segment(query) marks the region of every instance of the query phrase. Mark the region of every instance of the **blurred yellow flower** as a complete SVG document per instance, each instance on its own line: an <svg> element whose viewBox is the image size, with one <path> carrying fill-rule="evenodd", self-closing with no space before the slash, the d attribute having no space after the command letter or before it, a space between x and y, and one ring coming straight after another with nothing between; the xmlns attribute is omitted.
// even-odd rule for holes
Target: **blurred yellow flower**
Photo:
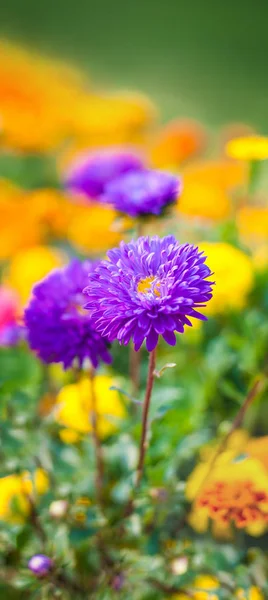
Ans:
<svg viewBox="0 0 268 600"><path fill-rule="evenodd" d="M77 442L81 439L81 434L80 434L72 429L68 429L66 428L59 431L59 436L62 441L63 442L67 444L73 444Z"/></svg>
<svg viewBox="0 0 268 600"><path fill-rule="evenodd" d="M248 243L259 244L260 242L264 242L268 240L268 208L263 206L243 206L237 213L237 225L240 236Z"/></svg>
<svg viewBox="0 0 268 600"><path fill-rule="evenodd" d="M227 143L225 148L227 156L236 159L250 161L255 161L268 159L268 137L261 136L255 135L250 135L236 138L231 140Z"/></svg>
<svg viewBox="0 0 268 600"><path fill-rule="evenodd" d="M206 135L202 126L197 122L185 119L178 119L170 122L159 130L153 141L150 153L151 162L156 168L177 167L185 160L200 153L206 145Z"/></svg>
<svg viewBox="0 0 268 600"><path fill-rule="evenodd" d="M178 202L177 207L179 212L190 217L196 217L215 222L224 220L230 215L231 209L231 204L230 199L225 191L221 187L198 181L193 178L186 177L183 183L183 190Z"/></svg>
<svg viewBox="0 0 268 600"><path fill-rule="evenodd" d="M147 97L137 93L122 93L104 95L82 94L70 113L71 127L74 137L78 141L80 149L86 147L106 146L113 144L124 144L126 143L137 144L143 143L156 118L156 112L155 108Z"/></svg>
<svg viewBox="0 0 268 600"><path fill-rule="evenodd" d="M25 472L20 475L10 475L0 478L0 520L10 522L21 522L30 511L30 504L27 496L34 494L34 496L44 494L48 490L49 482L47 475L42 469L37 469L32 480L30 473Z"/></svg>
<svg viewBox="0 0 268 600"><path fill-rule="evenodd" d="M263 465L268 472L268 436L262 436L258 438L250 438L247 442L245 446L245 450L246 454L253 458L258 459Z"/></svg>
<svg viewBox="0 0 268 600"><path fill-rule="evenodd" d="M253 263L256 270L260 272L268 269L268 243L264 243L254 249L252 257Z"/></svg>
<svg viewBox="0 0 268 600"><path fill-rule="evenodd" d="M92 404L91 385L89 379L85 377L77 383L64 386L58 394L55 410L56 420L68 429L61 431L61 439L68 443L72 443L79 439L79 434L85 434L92 431L90 416ZM108 389L115 383L111 377L103 375L97 375L94 380L95 391L97 404L98 426L100 436L103 438L113 433L117 429L118 423L125 415L125 410L120 400L118 392Z"/></svg>
<svg viewBox="0 0 268 600"><path fill-rule="evenodd" d="M185 186L188 181L193 181L213 186L219 187L226 191L231 190L244 184L247 179L247 167L242 163L225 159L220 159L216 160L204 160L191 163L184 168L183 173L183 179Z"/></svg>
<svg viewBox="0 0 268 600"><path fill-rule="evenodd" d="M245 304L249 293L254 283L254 273L252 261L245 253L229 244L222 242L202 242L199 246L208 258L207 263L214 273L213 278L216 283L213 289L213 297L209 304L205 310L205 314L215 314L234 309L241 309Z"/></svg>
<svg viewBox="0 0 268 600"><path fill-rule="evenodd" d="M217 579L209 575L204 574L196 577L192 585L189 585L189 592L191 592L191 597L195 600L218 600L219 596L218 597L217 591L220 587L219 583ZM189 594L185 593L186 594L180 593L173 596L173 600L189 600Z"/></svg>
<svg viewBox="0 0 268 600"><path fill-rule="evenodd" d="M239 588L236 592L236 596L237 600L264 600L264 596L261 591L257 586L251 586L247 591L241 588Z"/></svg>
<svg viewBox="0 0 268 600"><path fill-rule="evenodd" d="M219 595L220 585L219 581L215 578L209 575L199 575L194 581L192 585L190 585L185 594L182 593L171 596L175 600L189 600L189 596L194 600L219 600ZM264 600L264 596L259 588L255 586L251 586L247 592L241 588L239 588L234 592L236 596L232 596L232 600Z"/></svg>
<svg viewBox="0 0 268 600"><path fill-rule="evenodd" d="M117 214L112 208L95 204L90 204L82 206L77 206L73 219L69 226L67 236L69 240L75 248L84 253L90 252L95 253L100 253L104 252L110 248L117 245L122 238L122 234L116 225Z"/></svg>
<svg viewBox="0 0 268 600"><path fill-rule="evenodd" d="M57 250L44 246L35 246L18 252L13 258L10 263L6 277L6 281L12 288L16 290L23 305L29 300L33 286L51 271L55 268L62 266L64 259L64 255Z"/></svg>
<svg viewBox="0 0 268 600"><path fill-rule="evenodd" d="M49 488L49 481L48 477L46 473L43 469L39 468L35 471L33 478L31 476L27 471L23 472L21 476L22 484L22 488L24 492L28 495L35 494L41 495L47 492Z"/></svg>

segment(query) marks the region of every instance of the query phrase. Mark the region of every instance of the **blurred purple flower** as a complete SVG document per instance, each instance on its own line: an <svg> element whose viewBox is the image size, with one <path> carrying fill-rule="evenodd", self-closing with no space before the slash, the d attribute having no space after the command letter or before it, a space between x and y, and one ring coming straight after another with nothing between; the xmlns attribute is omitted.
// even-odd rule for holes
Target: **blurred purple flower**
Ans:
<svg viewBox="0 0 268 600"><path fill-rule="evenodd" d="M160 334L170 346L176 344L175 332L183 333L185 325L191 326L190 316L206 321L206 317L199 312L212 297L212 282L206 280L212 275L210 268L205 263L206 258L198 248L189 244L180 245L173 235L162 238L154 237L142 237L127 244L122 241L119 247L107 252L108 259L101 262L89 276L89 284L85 291L88 297L87 307L91 312L91 317L96 329L110 341L116 340L125 345L133 338L135 350L138 350L145 339L148 352L156 347Z"/></svg>
<svg viewBox="0 0 268 600"><path fill-rule="evenodd" d="M104 191L103 201L112 205L115 209L132 217L136 217L148 215L160 215L167 206L175 202L180 195L182 186L180 179L169 173L155 170L133 171L121 176L107 184Z"/></svg>
<svg viewBox="0 0 268 600"><path fill-rule="evenodd" d="M128 150L114 149L109 150L105 149L97 152L91 152L83 154L77 160L73 162L66 174L64 185L71 192L84 194L90 199L98 199L104 192L105 186L111 181L119 176L132 170L138 170L143 169L143 164L141 158Z"/></svg>
<svg viewBox="0 0 268 600"><path fill-rule="evenodd" d="M109 364L112 360L107 348L107 342L96 332L89 313L82 308L86 298L82 292L88 280L88 275L94 268L96 264L89 261L82 262L73 259L70 264L61 269L56 269L34 287L32 297L28 306L25 311L25 321L27 338L30 346L45 363L62 362L65 368L71 367L76 358L81 368L84 359L89 359L95 369L101 360Z"/></svg>
<svg viewBox="0 0 268 600"><path fill-rule="evenodd" d="M17 344L25 337L25 328L15 322L14 323L10 323L0 330L0 346L8 346L6 347L18 345Z"/></svg>
<svg viewBox="0 0 268 600"><path fill-rule="evenodd" d="M31 570L33 574L34 574L39 577L43 577L47 575L51 570L53 566L53 561L47 556L43 554L36 554L29 560L28 565L29 570Z"/></svg>

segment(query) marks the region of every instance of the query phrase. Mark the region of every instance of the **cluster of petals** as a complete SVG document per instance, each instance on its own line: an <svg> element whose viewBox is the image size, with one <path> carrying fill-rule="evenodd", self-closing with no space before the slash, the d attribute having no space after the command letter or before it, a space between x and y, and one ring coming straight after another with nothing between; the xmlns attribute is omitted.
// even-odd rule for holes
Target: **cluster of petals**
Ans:
<svg viewBox="0 0 268 600"><path fill-rule="evenodd" d="M108 260L101 261L89 276L89 283L85 290L87 297L85 308L90 309L91 319L97 331L111 342L117 339L120 344L127 345L132 338L136 352L145 340L148 351L152 351L156 347L160 335L170 345L176 345L176 332L183 333L186 325L191 326L191 318L206 320L205 316L200 312L212 296L212 282L208 279L212 274L210 268L205 264L206 256L195 246L188 244L179 244L175 237L170 235L163 238L155 237L143 237L129 243L121 242L119 247L107 252Z"/></svg>

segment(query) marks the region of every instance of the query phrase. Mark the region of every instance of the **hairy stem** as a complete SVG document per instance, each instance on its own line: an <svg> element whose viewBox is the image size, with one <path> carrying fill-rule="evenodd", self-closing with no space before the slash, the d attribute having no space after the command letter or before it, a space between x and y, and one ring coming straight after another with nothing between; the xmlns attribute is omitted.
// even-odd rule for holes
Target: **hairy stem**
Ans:
<svg viewBox="0 0 268 600"><path fill-rule="evenodd" d="M156 354L156 348L149 355L149 362L145 398L143 403L142 424L141 441L140 439L139 455L137 468L135 476L134 487L133 492L137 491L140 485L143 476L144 464L147 446L148 428L148 422L150 403L152 390L154 381L154 377ZM129 500L127 504L124 512L124 516L128 517L132 514L134 506L133 495Z"/></svg>
<svg viewBox="0 0 268 600"><path fill-rule="evenodd" d="M154 375L156 356L156 348L149 355L149 361L147 381L144 403L143 402L142 425L142 429L139 452L139 456L136 474L135 483L135 489L138 489L143 475L145 457L148 444L147 445L148 429L148 420L150 404L151 396L154 380Z"/></svg>

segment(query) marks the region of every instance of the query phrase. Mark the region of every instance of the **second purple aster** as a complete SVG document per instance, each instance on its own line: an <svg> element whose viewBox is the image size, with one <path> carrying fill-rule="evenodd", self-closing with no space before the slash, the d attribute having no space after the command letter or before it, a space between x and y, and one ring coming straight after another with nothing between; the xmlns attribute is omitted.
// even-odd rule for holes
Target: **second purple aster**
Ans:
<svg viewBox="0 0 268 600"><path fill-rule="evenodd" d="M180 195L182 186L180 179L169 173L160 171L147 169L142 171L132 171L121 176L106 185L104 193L104 201L112 205L118 211L133 217L137 217L149 215L161 215L166 208L177 200Z"/></svg>
<svg viewBox="0 0 268 600"><path fill-rule="evenodd" d="M100 150L97 152L90 152L82 154L71 166L68 171L65 178L65 187L72 192L84 194L87 198L98 199L104 192L105 186L111 181L119 176L132 170L139 170L143 168L143 164L141 158L137 155L129 151L110 149L112 150Z"/></svg>
<svg viewBox="0 0 268 600"><path fill-rule="evenodd" d="M95 369L101 360L110 364L111 357L107 349L107 343L95 329L94 325L91 321L89 313L83 309L86 299L83 293L83 289L88 282L88 274L94 269L96 264L89 261L80 262L79 260L73 260L70 264L61 269L56 269L34 287L32 297L28 306L25 311L26 335L30 346L45 363L62 362L65 368L72 367L75 358L81 367L84 360L88 358Z"/></svg>
<svg viewBox="0 0 268 600"><path fill-rule="evenodd" d="M120 344L126 345L133 339L135 350L139 349L145 339L148 351L152 351L157 345L159 336L163 336L164 340L171 345L177 344L175 332L184 333L184 327L192 324L188 317L206 320L205 316L200 312L211 298L213 282L207 279L213 274L205 262L207 257L195 246L188 244L180 245L173 235L162 238L156 237L143 237L129 243L121 242L120 246L108 252L108 260L103 260L89 276L89 284L85 291L88 297L87 307L90 311L95 328L110 341L117 339Z"/></svg>

